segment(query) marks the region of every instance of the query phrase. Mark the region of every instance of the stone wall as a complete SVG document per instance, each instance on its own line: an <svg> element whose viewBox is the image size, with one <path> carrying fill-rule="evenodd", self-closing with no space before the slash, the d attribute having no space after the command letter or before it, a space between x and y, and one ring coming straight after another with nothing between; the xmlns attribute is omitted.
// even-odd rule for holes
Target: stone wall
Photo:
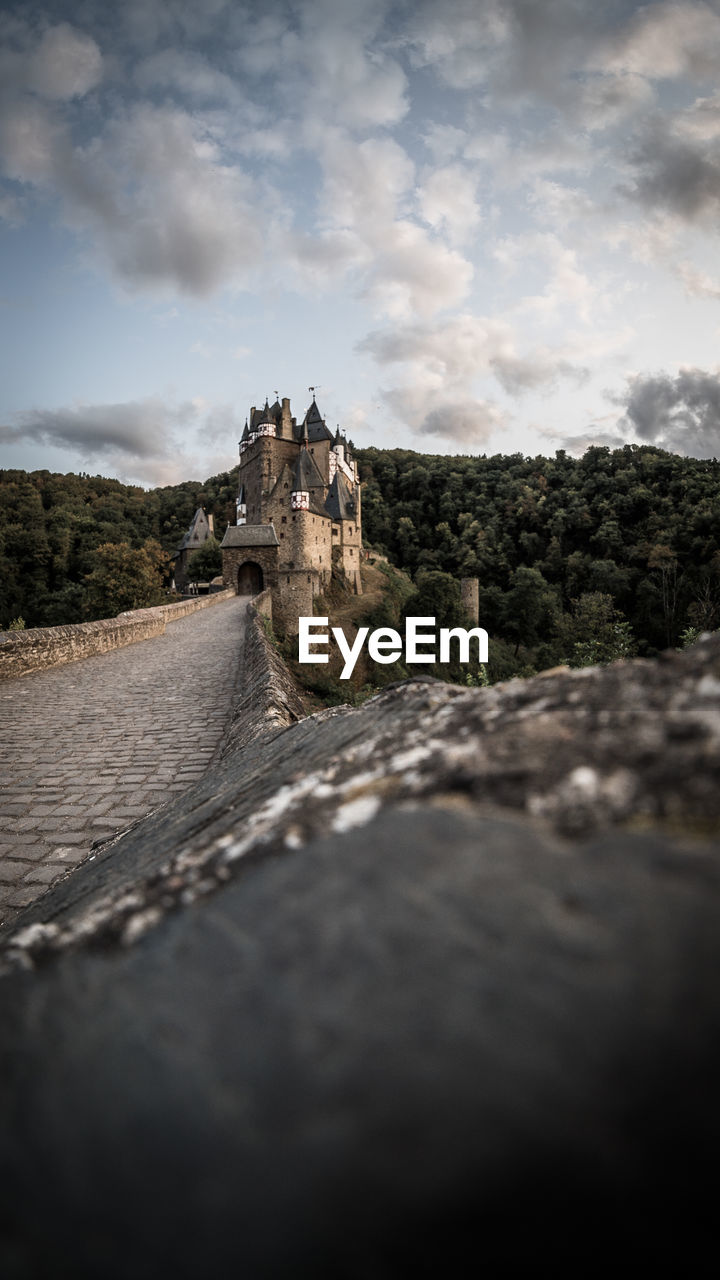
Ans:
<svg viewBox="0 0 720 1280"><path fill-rule="evenodd" d="M564 1278L590 1254L606 1268L678 1260L677 1272L702 1272L716 1236L720 1047L720 648L719 636L683 653L469 690L424 678L388 688L359 708L334 708L243 744L169 806L151 815L36 903L8 947L0 990L3 1089L9 1101L0 1163L12 1280L53 1280L61 1266L77 1280L171 1274L178 1280L243 1270L266 1280L463 1275L474 1256L495 1272L532 1272L544 1256ZM264 706L272 705L271 655L256 618L247 650L248 694L265 679Z"/></svg>
<svg viewBox="0 0 720 1280"><path fill-rule="evenodd" d="M272 593L270 588L267 588L252 598L252 606L256 612L272 621Z"/></svg>
<svg viewBox="0 0 720 1280"><path fill-rule="evenodd" d="M150 638L163 633L168 622L233 597L234 590L224 590L210 595L159 606L122 613L115 618L48 628L35 628L20 632L0 632L0 679L12 678L77 660Z"/></svg>
<svg viewBox="0 0 720 1280"><path fill-rule="evenodd" d="M305 712L293 679L281 656L268 637L263 619L272 617L271 591L267 590L254 597L248 608L248 622L242 665L240 695L234 711L232 724L223 754L232 753L242 746L268 734L284 728L304 718Z"/></svg>
<svg viewBox="0 0 720 1280"><path fill-rule="evenodd" d="M302 616L313 616L313 600L322 590L322 580L319 573L309 568L279 571L277 584L273 592L273 617L289 636L297 634L299 629L298 619Z"/></svg>

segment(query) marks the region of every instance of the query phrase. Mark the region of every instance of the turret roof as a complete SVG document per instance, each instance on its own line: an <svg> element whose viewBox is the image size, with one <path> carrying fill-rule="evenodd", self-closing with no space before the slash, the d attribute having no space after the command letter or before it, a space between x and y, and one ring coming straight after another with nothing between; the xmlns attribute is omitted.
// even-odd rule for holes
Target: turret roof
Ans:
<svg viewBox="0 0 720 1280"><path fill-rule="evenodd" d="M270 410L267 398L266 399L264 409L258 421L258 425L270 423L270 424L274 424L275 420L272 411Z"/></svg>
<svg viewBox="0 0 720 1280"><path fill-rule="evenodd" d="M308 491L315 488L324 488L324 482L313 457L306 448L301 448L294 471L292 491Z"/></svg>
<svg viewBox="0 0 720 1280"><path fill-rule="evenodd" d="M303 427L307 432L308 439L312 443L325 439L332 441L333 437L331 432L327 427L314 398L311 405L307 411L303 423Z"/></svg>
<svg viewBox="0 0 720 1280"><path fill-rule="evenodd" d="M355 519L357 512L357 504L354 492L346 479L340 471L336 471L329 488L325 504L326 510L334 520Z"/></svg>
<svg viewBox="0 0 720 1280"><path fill-rule="evenodd" d="M191 546L198 547L207 540L210 532L208 519L204 510L202 507L198 507L187 531L178 545L178 552L183 550Z"/></svg>

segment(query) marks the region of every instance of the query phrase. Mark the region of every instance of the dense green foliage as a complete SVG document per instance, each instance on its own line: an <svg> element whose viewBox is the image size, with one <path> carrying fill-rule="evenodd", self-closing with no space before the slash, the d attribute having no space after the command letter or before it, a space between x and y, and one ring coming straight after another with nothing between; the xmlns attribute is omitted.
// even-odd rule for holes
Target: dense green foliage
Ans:
<svg viewBox="0 0 720 1280"><path fill-rule="evenodd" d="M626 446L621 449L592 448L578 461L559 451L554 458L432 456L406 451L356 450L363 481L364 542L384 552L413 578L414 595L401 603L390 598L375 610L372 626L400 624L406 614L435 614L439 626L458 624L458 578L476 575L480 581L480 621L490 634L490 675L495 679L568 661L577 666L638 653L650 654L720 624L720 462L682 458L653 447ZM174 552L199 505L214 515L219 538L234 515L236 472L150 491L99 477L0 471L0 626L22 617L27 626L51 625L111 614L118 599L128 599L128 577L139 579L132 600L155 595L163 563L157 545L166 553ZM110 574L107 544L124 544L125 582L117 566ZM127 552L144 552L136 565Z"/></svg>
<svg viewBox="0 0 720 1280"><path fill-rule="evenodd" d="M456 577L477 576L480 581L480 620L490 634L493 678L536 669L563 660L579 665L638 653L647 654L678 643L687 628L712 629L720 625L720 463L676 456L656 448L629 445L617 450L591 447L579 461L560 451L553 458L512 456L428 456L407 451L357 450L363 481L363 537L417 579L420 571L440 571Z"/></svg>
<svg viewBox="0 0 720 1280"><path fill-rule="evenodd" d="M49 626L114 615L114 594L103 595L99 577L103 563L98 550L108 544L125 544L134 551L144 548L152 560L155 542L168 554L173 554L199 505L215 515L216 527L222 534L230 518L234 521L235 473L223 474L204 483L194 482L148 491L97 476L0 470L0 626L5 628L20 615L28 627ZM147 591L141 587L140 597L146 599Z"/></svg>
<svg viewBox="0 0 720 1280"><path fill-rule="evenodd" d="M210 581L222 572L222 553L218 542L212 535L188 560L188 580L195 582Z"/></svg>
<svg viewBox="0 0 720 1280"><path fill-rule="evenodd" d="M86 612L91 616L114 616L125 611L161 604L164 598L163 583L169 569L169 558L156 541L150 539L140 548L133 548L124 542L104 544L94 552L94 568L86 578L85 591Z"/></svg>

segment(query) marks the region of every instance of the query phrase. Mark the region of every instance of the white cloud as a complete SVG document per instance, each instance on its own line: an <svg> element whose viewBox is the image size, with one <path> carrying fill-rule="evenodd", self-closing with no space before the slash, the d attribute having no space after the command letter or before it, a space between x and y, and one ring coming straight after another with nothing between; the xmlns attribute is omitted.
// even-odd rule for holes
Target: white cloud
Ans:
<svg viewBox="0 0 720 1280"><path fill-rule="evenodd" d="M674 125L675 132L680 135L704 141L711 141L717 139L720 135L720 91L711 96L698 98L691 106L682 112L675 118Z"/></svg>
<svg viewBox="0 0 720 1280"><path fill-rule="evenodd" d="M432 239L418 226L406 220L397 220L375 242L372 266L368 271L364 294L378 304L381 311L393 318L402 319L416 314L427 317L461 302L468 292L473 273L472 265L457 252Z"/></svg>
<svg viewBox="0 0 720 1280"><path fill-rule="evenodd" d="M648 4L636 9L626 25L599 45L590 62L607 72L630 73L654 79L673 79L682 75L715 77L720 49L720 17L709 4L691 2Z"/></svg>
<svg viewBox="0 0 720 1280"><path fill-rule="evenodd" d="M425 387L467 389L478 377L493 375L508 393L513 394L554 384L559 377L584 378L585 372L581 364L573 362L579 352L571 347L557 348L536 344L523 351L518 350L516 334L505 320L466 313L439 324L412 324L371 333L359 345L359 350L371 354L379 365L406 365L405 379L409 384L421 377Z"/></svg>
<svg viewBox="0 0 720 1280"><path fill-rule="evenodd" d="M463 245L477 228L481 220L481 213L477 198L477 177L465 167L458 164L452 164L434 170L428 174L418 189L418 203L422 219L437 231L444 233L453 246Z"/></svg>
<svg viewBox="0 0 720 1280"><path fill-rule="evenodd" d="M457 89L475 88L484 83L488 75L488 64L493 55L509 38L512 28L512 14L502 0L487 0L482 5L473 0L448 0L440 7L432 0L426 0L416 6L408 25L405 39L410 48L412 60L416 66L433 66L446 84Z"/></svg>
<svg viewBox="0 0 720 1280"><path fill-rule="evenodd" d="M608 302L602 297L599 285L580 266L576 250L565 245L553 233L531 232L522 235L503 237L494 247L494 257L510 273L518 273L523 263L530 257L534 268L544 267L547 277L547 282L541 293L523 295L515 304L515 309L551 318L565 309L573 311L584 324L597 319L597 311Z"/></svg>

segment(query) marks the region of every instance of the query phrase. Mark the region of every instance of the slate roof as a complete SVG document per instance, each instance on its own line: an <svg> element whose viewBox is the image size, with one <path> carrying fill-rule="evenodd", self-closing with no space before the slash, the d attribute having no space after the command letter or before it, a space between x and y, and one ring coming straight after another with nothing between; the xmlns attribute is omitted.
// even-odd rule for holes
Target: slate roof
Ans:
<svg viewBox="0 0 720 1280"><path fill-rule="evenodd" d="M307 491L314 488L324 488L324 482L313 457L306 449L301 449L295 466L292 487L293 491Z"/></svg>
<svg viewBox="0 0 720 1280"><path fill-rule="evenodd" d="M202 507L198 507L188 529L177 547L178 553L190 547L197 548L201 547L210 535L209 526L206 515Z"/></svg>
<svg viewBox="0 0 720 1280"><path fill-rule="evenodd" d="M306 414L303 422L300 437L305 432L310 443L314 443L320 440L326 439L332 441L334 438L331 432L327 427L320 413L319 409L314 399Z"/></svg>
<svg viewBox="0 0 720 1280"><path fill-rule="evenodd" d="M271 497L277 492L282 493L286 484L287 484L288 491L292 491L293 481L293 471L288 462L285 462L273 488L271 491Z"/></svg>
<svg viewBox="0 0 720 1280"><path fill-rule="evenodd" d="M355 519L357 514L357 502L351 486L341 472L336 471L329 488L325 504L326 511L335 519Z"/></svg>
<svg viewBox="0 0 720 1280"><path fill-rule="evenodd" d="M272 523L267 524L231 526L228 527L221 544L222 548L235 547L258 546L278 546L279 542Z"/></svg>
<svg viewBox="0 0 720 1280"><path fill-rule="evenodd" d="M276 425L272 410L269 407L267 398L261 416L256 421L256 425L268 424L269 423Z"/></svg>

